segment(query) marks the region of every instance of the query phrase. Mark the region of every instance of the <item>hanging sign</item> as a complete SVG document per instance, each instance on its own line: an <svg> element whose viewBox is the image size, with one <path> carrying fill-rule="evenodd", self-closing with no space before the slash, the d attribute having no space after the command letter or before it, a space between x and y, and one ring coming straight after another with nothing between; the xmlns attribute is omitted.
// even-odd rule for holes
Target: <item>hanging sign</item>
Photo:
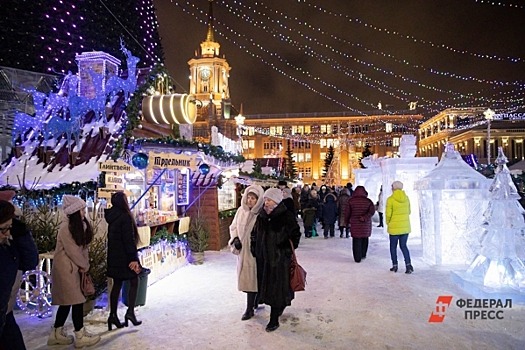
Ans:
<svg viewBox="0 0 525 350"><path fill-rule="evenodd" d="M108 188L98 188L97 193L98 198L111 198L112 194L116 192L124 192L126 196L130 196L133 194L129 191L124 189Z"/></svg>
<svg viewBox="0 0 525 350"><path fill-rule="evenodd" d="M159 153L149 152L149 160L148 167L152 168L161 169L176 169L180 170L184 168L195 169L196 163L195 156L190 156L182 154L168 153Z"/></svg>
<svg viewBox="0 0 525 350"><path fill-rule="evenodd" d="M115 186L116 190L117 189L123 190L124 189L123 184L124 186L124 180L122 176L118 176L107 174L105 176L105 182L106 186Z"/></svg>
<svg viewBox="0 0 525 350"><path fill-rule="evenodd" d="M190 186L189 179L190 181L189 172L183 172L177 171L175 176L176 182L175 181L176 187L176 205L189 205L189 198L190 194L189 192Z"/></svg>
<svg viewBox="0 0 525 350"><path fill-rule="evenodd" d="M132 171L132 166L126 163L121 160L115 161L110 160L108 161L102 162L98 162L98 170L101 172L107 172L119 174L123 174L128 173Z"/></svg>

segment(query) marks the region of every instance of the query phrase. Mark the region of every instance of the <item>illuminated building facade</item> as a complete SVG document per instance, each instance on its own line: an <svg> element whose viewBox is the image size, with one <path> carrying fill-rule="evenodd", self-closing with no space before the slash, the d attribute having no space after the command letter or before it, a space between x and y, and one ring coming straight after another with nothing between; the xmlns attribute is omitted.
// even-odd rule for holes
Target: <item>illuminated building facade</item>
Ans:
<svg viewBox="0 0 525 350"><path fill-rule="evenodd" d="M329 148L333 146L335 155L339 158L341 179L342 184L353 180L352 169L359 168L359 160L366 145L370 146L369 150L382 156L388 155L393 156L397 155L400 139L403 134L416 134L423 116L412 110L397 114L382 114L382 110L366 115L357 115L348 113L314 113L271 115L248 115L245 120L242 134L243 150L244 157L248 159L259 159L284 158L289 142L298 173L305 183L319 182L323 177L324 161Z"/></svg>
<svg viewBox="0 0 525 350"><path fill-rule="evenodd" d="M525 113L520 112L508 113L495 113L491 120L489 129L486 115L487 107L474 107L470 108L451 108L444 110L421 124L419 128L419 138L418 151L420 156L440 156L444 151L444 145L449 141L453 143L456 149L463 155L475 155L480 163L486 163L489 154L487 144L490 144L490 152L493 161L499 147L503 147L505 153L509 160L519 160L524 159L525 155L523 142L525 137Z"/></svg>

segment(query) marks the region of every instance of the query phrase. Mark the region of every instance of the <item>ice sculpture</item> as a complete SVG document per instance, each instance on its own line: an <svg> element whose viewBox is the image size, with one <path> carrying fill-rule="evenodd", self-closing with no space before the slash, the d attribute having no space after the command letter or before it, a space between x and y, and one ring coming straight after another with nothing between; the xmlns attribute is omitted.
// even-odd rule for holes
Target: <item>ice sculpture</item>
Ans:
<svg viewBox="0 0 525 350"><path fill-rule="evenodd" d="M421 237L419 200L417 194L414 189L415 182L422 178L435 168L438 161L438 157L414 157L415 153L414 151L416 139L414 135L402 135L403 147L400 146L400 152L401 158L389 158L385 159L380 162L382 171L383 197L384 202L392 194L391 187L392 182L396 180L402 181L404 185L403 189L410 199L411 205L411 213L410 218L412 231L410 234L411 239ZM374 202L376 198L371 198Z"/></svg>
<svg viewBox="0 0 525 350"><path fill-rule="evenodd" d="M437 167L415 184L420 204L423 258L430 264L445 265L465 265L471 262L479 248L480 228L484 211L488 202L487 198L490 181L465 163L459 153L454 150L453 144L449 142L445 145L445 150Z"/></svg>
<svg viewBox="0 0 525 350"><path fill-rule="evenodd" d="M360 185L365 187L368 193L368 197L375 203L377 200L378 195L381 184L381 170L380 163L383 159L387 159L389 157L379 157L376 153L372 156L368 156L362 159L361 162L365 167L364 169L355 169L353 170L355 178L354 183L354 188Z"/></svg>
<svg viewBox="0 0 525 350"><path fill-rule="evenodd" d="M520 258L517 247L525 229L524 210L518 201L520 197L514 184L506 164L508 160L504 154L502 147L499 147L498 156L496 160L496 175L490 187L490 202L484 214L483 231L479 253L473 260L466 272L457 274L467 285L476 286L489 293L511 290L521 294L521 299L525 299L525 264Z"/></svg>

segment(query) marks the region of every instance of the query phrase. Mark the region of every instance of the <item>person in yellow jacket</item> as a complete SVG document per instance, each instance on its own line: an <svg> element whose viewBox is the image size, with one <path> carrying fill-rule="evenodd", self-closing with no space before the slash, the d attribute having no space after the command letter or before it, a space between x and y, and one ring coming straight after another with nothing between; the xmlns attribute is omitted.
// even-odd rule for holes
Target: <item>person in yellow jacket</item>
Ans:
<svg viewBox="0 0 525 350"><path fill-rule="evenodd" d="M404 257L406 268L405 274L411 274L414 270L411 264L410 254L407 245L408 236L411 231L410 220L409 216L411 211L409 198L403 190L403 183L399 181L394 181L392 184L392 195L386 200L386 206L385 217L390 240L390 251L392 263L392 268L389 270L393 272L398 272L397 251L398 242Z"/></svg>

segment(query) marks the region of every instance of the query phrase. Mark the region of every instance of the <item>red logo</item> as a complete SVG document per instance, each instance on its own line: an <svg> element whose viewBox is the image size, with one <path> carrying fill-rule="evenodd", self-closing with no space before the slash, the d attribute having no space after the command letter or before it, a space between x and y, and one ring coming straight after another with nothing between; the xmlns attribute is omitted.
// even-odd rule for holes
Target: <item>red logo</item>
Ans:
<svg viewBox="0 0 525 350"><path fill-rule="evenodd" d="M435 309L431 314L428 322L431 323L440 323L444 321L446 309L450 304L452 300L453 296L439 296L436 301L436 305Z"/></svg>

